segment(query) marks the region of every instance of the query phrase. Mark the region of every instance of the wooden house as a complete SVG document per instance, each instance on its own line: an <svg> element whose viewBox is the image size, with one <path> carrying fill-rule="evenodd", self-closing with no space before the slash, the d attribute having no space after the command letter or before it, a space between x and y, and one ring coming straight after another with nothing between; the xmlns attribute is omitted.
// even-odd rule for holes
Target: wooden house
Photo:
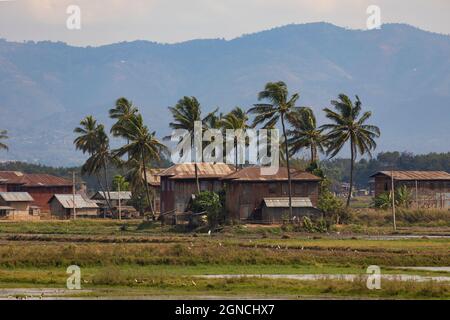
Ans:
<svg viewBox="0 0 450 320"><path fill-rule="evenodd" d="M288 197L288 173L287 168L281 167L275 175L261 175L261 167L248 167L221 178L225 182L226 202L226 209L231 219L238 220L248 220L263 221L264 219L273 220L270 218L262 215L262 210L264 199L271 198ZM297 197L308 198L314 207L318 205L319 187L320 178L310 173L301 171L291 170L292 192L292 197Z"/></svg>
<svg viewBox="0 0 450 320"><path fill-rule="evenodd" d="M394 184L394 191L402 186L406 186L410 192L412 200L414 206L421 208L450 208L450 174L443 171L381 171L372 175L373 183L376 197L384 193L390 193L392 189L392 181Z"/></svg>
<svg viewBox="0 0 450 320"><path fill-rule="evenodd" d="M82 196L83 195L77 194L75 196L75 202L74 200L74 196L69 194L54 194L49 201L49 206L51 210L51 215L58 218L63 219L69 219L74 217L74 210L77 217L97 217L99 213L99 208L97 204L93 201Z"/></svg>
<svg viewBox="0 0 450 320"><path fill-rule="evenodd" d="M50 208L48 202L54 194L72 194L72 182L66 179L46 174L28 174L16 171L0 171L0 190L11 192L26 192L30 194L33 199L32 205L39 207L42 212L50 212Z"/></svg>
<svg viewBox="0 0 450 320"><path fill-rule="evenodd" d="M235 170L233 166L227 164L221 163L214 164L210 163L187 163L185 164L177 164L159 173L161 189L161 213L175 212L180 213L185 211L191 199L193 194L197 193L197 185L195 176L196 168L197 167L200 189L202 191L211 191L218 192L223 189L223 181L220 179L230 174Z"/></svg>
<svg viewBox="0 0 450 320"><path fill-rule="evenodd" d="M31 220L40 219L39 214L39 210L36 210L32 205L33 199L29 193L25 192L0 192L0 218L10 220Z"/></svg>

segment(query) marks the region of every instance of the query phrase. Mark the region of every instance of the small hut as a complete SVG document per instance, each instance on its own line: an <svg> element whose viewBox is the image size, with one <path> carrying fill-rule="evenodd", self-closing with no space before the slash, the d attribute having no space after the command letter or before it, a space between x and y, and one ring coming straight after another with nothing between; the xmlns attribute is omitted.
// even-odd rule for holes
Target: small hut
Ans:
<svg viewBox="0 0 450 320"><path fill-rule="evenodd" d="M93 201L85 198L80 194L76 194L75 196L67 194L56 194L49 200L49 204L51 211L51 215L62 219L66 219L74 217L74 207L75 209L76 217L97 217L99 212L99 208L97 204Z"/></svg>
<svg viewBox="0 0 450 320"><path fill-rule="evenodd" d="M262 221L268 223L279 223L285 220L289 219L289 197L276 197L274 198L264 198L262 206ZM322 216L322 212L318 209L314 207L310 199L305 197L292 197L292 204L293 218L301 220L305 216L312 218L319 218Z"/></svg>
<svg viewBox="0 0 450 320"><path fill-rule="evenodd" d="M25 192L0 192L0 218L11 220L26 220L39 219L38 211L34 210L31 205L34 200L29 193Z"/></svg>

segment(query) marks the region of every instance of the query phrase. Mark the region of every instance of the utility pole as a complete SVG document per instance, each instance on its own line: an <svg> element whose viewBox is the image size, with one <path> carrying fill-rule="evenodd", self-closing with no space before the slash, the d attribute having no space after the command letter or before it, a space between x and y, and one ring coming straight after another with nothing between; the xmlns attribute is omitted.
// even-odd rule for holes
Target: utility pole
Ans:
<svg viewBox="0 0 450 320"><path fill-rule="evenodd" d="M392 206L393 224L393 228L395 232L397 230L396 225L396 216L395 199L394 181L394 172L395 171L391 170L391 190Z"/></svg>
<svg viewBox="0 0 450 320"><path fill-rule="evenodd" d="M118 215L120 221L121 219L121 194L120 181L118 181Z"/></svg>
<svg viewBox="0 0 450 320"><path fill-rule="evenodd" d="M72 192L73 210L73 215L74 221L76 218L76 204L75 200L76 188L75 175L75 171L73 171L72 174L73 181L71 182L73 183L72 188Z"/></svg>

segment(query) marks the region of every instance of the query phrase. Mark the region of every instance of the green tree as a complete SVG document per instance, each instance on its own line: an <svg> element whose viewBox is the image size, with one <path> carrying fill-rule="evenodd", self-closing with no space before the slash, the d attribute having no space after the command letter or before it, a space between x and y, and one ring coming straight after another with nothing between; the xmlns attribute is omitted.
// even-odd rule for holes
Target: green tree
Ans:
<svg viewBox="0 0 450 320"><path fill-rule="evenodd" d="M269 103L262 103L256 104L248 112L256 115L254 117L253 126L263 124L263 128L273 128L281 120L284 141L288 141L286 126L286 122L299 107L294 106L299 98L299 94L294 94L289 97L288 89L285 83L280 81L273 83L271 82L266 84L265 89L258 94L258 101L265 100ZM292 220L292 188L289 155L289 148L288 143L284 143L285 152L288 175L289 210L290 217Z"/></svg>
<svg viewBox="0 0 450 320"><path fill-rule="evenodd" d="M126 178L121 175L115 175L113 179L113 190L116 191L129 191L130 187L130 185Z"/></svg>
<svg viewBox="0 0 450 320"><path fill-rule="evenodd" d="M318 127L317 124L316 118L312 109L307 107L303 107L293 113L289 119L292 129L288 131L288 140L290 156L293 156L304 148L310 148L310 162L311 164L319 162L318 152L324 153L325 136L323 134L323 129Z"/></svg>
<svg viewBox="0 0 450 320"><path fill-rule="evenodd" d="M169 123L170 128L174 130L186 130L190 134L191 140L191 147L194 148L194 130L196 121L201 121L202 125L202 130L206 130L208 126L214 119L217 109L209 114L203 118L202 115L201 106L198 100L194 97L185 96L181 99L180 99L174 107L169 107L169 110L173 117L173 121ZM200 187L198 175L198 170L197 163L200 159L194 159L195 176L197 187L197 193L200 193ZM170 137L166 137L166 139L170 139Z"/></svg>
<svg viewBox="0 0 450 320"><path fill-rule="evenodd" d="M364 112L360 118L362 107L362 103L357 95L356 100L354 104L349 97L344 94L340 94L337 100L332 100L331 103L337 111L326 108L324 109L327 118L335 123L325 124L321 128L327 130L326 136L327 142L327 154L332 158L336 156L342 149L345 144L349 141L351 152L350 175L350 187L346 205L349 207L352 193L355 161L359 153L361 155L367 154L371 157L371 151L376 148L375 138L380 137L380 129L373 125L366 124L367 120L371 117L372 113L369 111Z"/></svg>
<svg viewBox="0 0 450 320"><path fill-rule="evenodd" d="M123 97L120 98L115 101L115 108L109 109L109 115L111 119L115 119L116 123L112 125L110 132L116 137L123 137L124 135L123 127L126 122L137 114L138 114L138 110L132 103L132 102Z"/></svg>
<svg viewBox="0 0 450 320"><path fill-rule="evenodd" d="M107 194L107 204L110 210L112 211L110 196L110 191L107 173L109 163L115 160L110 151L109 146L109 139L102 124L98 124L96 120L93 116L88 116L80 121L80 126L75 128L73 132L79 135L74 141L76 149L81 151L90 155L90 156L83 165L81 169L81 174L95 175L99 185L103 192ZM100 173L103 169L104 180L106 188L103 185L100 178Z"/></svg>
<svg viewBox="0 0 450 320"><path fill-rule="evenodd" d="M226 130L234 130L235 134L234 143L235 169L238 170L238 147L239 141L245 137L246 131L249 127L248 122L249 119L247 114L244 110L239 107L237 107L221 118L221 126L226 134ZM243 142L246 144L246 141Z"/></svg>
<svg viewBox="0 0 450 320"><path fill-rule="evenodd" d="M1 142L3 139L3 141L7 139L8 139L8 135L7 130L0 130L0 146L0 150L8 150L8 146L4 143Z"/></svg>
<svg viewBox="0 0 450 320"><path fill-rule="evenodd" d="M210 227L215 227L219 223L221 210L222 210L222 206L219 194L209 191L203 191L196 195L195 199L193 201L192 206L192 210L198 213L203 212L207 212L208 223Z"/></svg>
<svg viewBox="0 0 450 320"><path fill-rule="evenodd" d="M145 172L148 168L149 163L154 160L160 160L160 154L166 152L166 147L156 137L154 132L150 132L147 126L145 125L141 114L137 114L126 121L122 126L123 137L127 139L128 143L120 148L114 151L114 154L118 157L122 157L123 155L128 154L130 159L136 162L140 160L142 172ZM144 177L147 201L150 205L153 216L155 213L151 200L148 182L147 175L143 173Z"/></svg>

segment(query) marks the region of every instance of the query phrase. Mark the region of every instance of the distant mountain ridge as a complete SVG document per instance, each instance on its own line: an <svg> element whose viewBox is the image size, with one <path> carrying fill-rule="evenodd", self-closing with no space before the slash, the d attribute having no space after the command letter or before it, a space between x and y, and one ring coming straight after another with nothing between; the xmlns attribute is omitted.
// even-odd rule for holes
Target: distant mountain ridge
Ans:
<svg viewBox="0 0 450 320"><path fill-rule="evenodd" d="M225 112L237 105L246 108L255 103L257 94L268 81L286 81L292 92L300 92L300 105L311 105L323 121L322 109L340 92L360 96L364 105L374 112L372 121L382 129L383 136L379 141L379 150L406 150L418 153L450 151L449 127L450 111L450 36L426 32L404 24L389 24L372 31L350 30L324 23L300 25L290 25L240 37L232 40L194 40L176 44L161 44L145 41L125 42L97 47L72 47L63 43L41 42L16 43L0 40L0 129L8 129L10 137L10 153L0 152L0 158L69 166L81 163L84 156L73 148L73 129L82 117L92 114L108 124L107 112L117 97L126 96L139 106L148 125L161 136L169 133L168 123L170 118L167 108L184 95L197 96L206 111L219 107Z"/></svg>

